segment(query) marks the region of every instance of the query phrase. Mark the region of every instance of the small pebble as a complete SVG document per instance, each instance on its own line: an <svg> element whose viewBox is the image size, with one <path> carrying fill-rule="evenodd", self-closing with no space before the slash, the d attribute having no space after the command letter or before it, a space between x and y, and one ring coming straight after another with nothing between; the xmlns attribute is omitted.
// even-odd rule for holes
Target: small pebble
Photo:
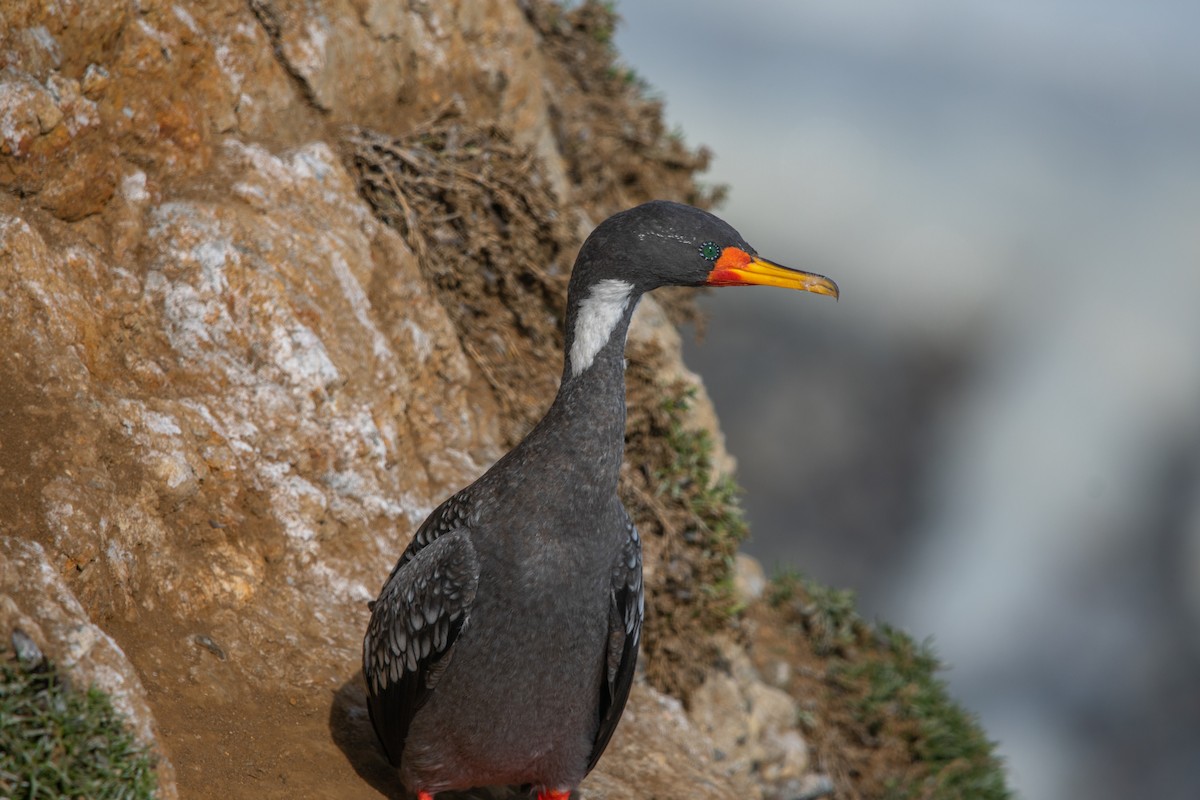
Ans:
<svg viewBox="0 0 1200 800"><path fill-rule="evenodd" d="M35 641L20 629L14 629L11 638L16 657L25 668L30 669L37 667L44 661L44 655Z"/></svg>
<svg viewBox="0 0 1200 800"><path fill-rule="evenodd" d="M835 791L835 787L831 778L826 775L814 773L806 776L801 780L794 800L813 800L832 795Z"/></svg>
<svg viewBox="0 0 1200 800"><path fill-rule="evenodd" d="M195 634L193 638L194 643L208 650L218 657L222 661L226 661L227 657L225 652L210 636L203 634Z"/></svg>

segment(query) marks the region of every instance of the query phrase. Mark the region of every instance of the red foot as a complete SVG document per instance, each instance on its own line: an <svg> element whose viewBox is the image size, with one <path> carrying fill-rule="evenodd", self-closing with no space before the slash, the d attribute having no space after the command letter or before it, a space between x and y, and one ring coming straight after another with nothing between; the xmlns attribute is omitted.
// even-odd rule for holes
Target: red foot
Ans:
<svg viewBox="0 0 1200 800"><path fill-rule="evenodd" d="M570 800L570 791L558 791L546 790L538 792L537 800ZM417 796L417 800L433 800L432 794L422 791L418 791Z"/></svg>

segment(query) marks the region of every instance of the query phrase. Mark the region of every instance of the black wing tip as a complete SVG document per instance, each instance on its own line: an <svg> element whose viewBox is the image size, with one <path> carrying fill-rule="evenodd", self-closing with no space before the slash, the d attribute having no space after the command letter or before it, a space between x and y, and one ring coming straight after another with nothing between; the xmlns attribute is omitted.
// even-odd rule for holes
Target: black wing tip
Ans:
<svg viewBox="0 0 1200 800"><path fill-rule="evenodd" d="M399 769L403 755L411 716L404 715L395 707L399 699L392 687L387 687L381 696L368 691L368 712L378 742L389 763Z"/></svg>

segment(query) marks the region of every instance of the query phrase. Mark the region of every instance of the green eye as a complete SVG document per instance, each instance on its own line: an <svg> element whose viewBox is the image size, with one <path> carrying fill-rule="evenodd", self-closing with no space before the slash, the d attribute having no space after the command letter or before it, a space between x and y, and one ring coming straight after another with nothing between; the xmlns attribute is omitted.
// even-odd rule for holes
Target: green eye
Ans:
<svg viewBox="0 0 1200 800"><path fill-rule="evenodd" d="M703 258L710 261L715 261L720 257L722 250L718 245L713 242L705 242L699 247L699 251Z"/></svg>

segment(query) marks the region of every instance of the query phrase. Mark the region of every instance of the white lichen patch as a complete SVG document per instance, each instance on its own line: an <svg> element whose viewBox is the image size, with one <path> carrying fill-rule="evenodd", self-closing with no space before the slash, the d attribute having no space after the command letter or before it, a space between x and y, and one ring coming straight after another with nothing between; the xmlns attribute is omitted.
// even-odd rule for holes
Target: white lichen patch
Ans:
<svg viewBox="0 0 1200 800"><path fill-rule="evenodd" d="M375 550L370 560L381 566L377 578L382 580L408 544L408 538L436 507L436 504L416 497L410 492L402 492L392 499L400 514L394 524L381 528L377 528L377 533L368 540Z"/></svg>
<svg viewBox="0 0 1200 800"><path fill-rule="evenodd" d="M245 22L222 29L213 33L213 52L218 69L227 80L233 95L237 96L237 107L248 107L254 103L253 98L243 92L246 76L244 69L248 66L247 55L263 43L265 36L261 28Z"/></svg>
<svg viewBox="0 0 1200 800"><path fill-rule="evenodd" d="M271 507L275 517L290 540L306 545L303 550L313 552L312 544L316 536L315 524L328 508L326 498L319 488L293 472L289 464L280 462L264 461L257 465L257 474L266 485L271 501Z"/></svg>
<svg viewBox="0 0 1200 800"><path fill-rule="evenodd" d="M322 17L307 19L301 36L290 39L291 47L285 47L290 65L300 74L310 79L325 68L327 61L326 53L329 36L328 21Z"/></svg>
<svg viewBox="0 0 1200 800"><path fill-rule="evenodd" d="M172 347L183 357L190 360L202 360L214 349L227 347L227 336L236 328L229 309L227 268L240 263L240 255L218 223L202 209L189 203L173 202L156 207L152 212L149 233L161 253L145 280L145 292L150 300L161 304L167 337Z"/></svg>
<svg viewBox="0 0 1200 800"><path fill-rule="evenodd" d="M172 7L172 12L188 29L192 34L200 35L201 31L195 19L183 6L177 4Z"/></svg>
<svg viewBox="0 0 1200 800"><path fill-rule="evenodd" d="M218 418L207 404L196 399L189 398L180 401L180 405L195 413L220 441L224 442L233 452L243 455L253 454L254 448L250 443L259 436L259 429L252 420L242 413L245 406L238 404L231 409L224 406L218 409L222 416Z"/></svg>
<svg viewBox="0 0 1200 800"><path fill-rule="evenodd" d="M105 555L107 564L120 584L125 585L129 583L134 560L132 553L127 549L122 548L119 542L115 539L109 539L105 547Z"/></svg>
<svg viewBox="0 0 1200 800"><path fill-rule="evenodd" d="M231 158L245 162L245 174L243 179L234 184L234 192L237 196L247 185L256 187L256 193L278 194L282 190L284 194L292 187L296 176L288 167L283 160L260 145L246 142L233 138L229 138L222 142L227 153Z"/></svg>
<svg viewBox="0 0 1200 800"><path fill-rule="evenodd" d="M184 455L178 451L173 451L159 454L149 465L153 474L170 490L177 492L183 489L191 488L196 476Z"/></svg>
<svg viewBox="0 0 1200 800"><path fill-rule="evenodd" d="M0 146L19 157L33 139L53 127L51 115L56 112L62 117L51 94L28 74L11 69L0 72L0 98L5 98L0 104Z"/></svg>
<svg viewBox="0 0 1200 800"><path fill-rule="evenodd" d="M211 300L205 299L193 286L168 281L161 273L152 272L146 278L146 288L151 295L159 294L161 300L166 334L171 345L182 357L190 359L202 358L212 346L224 344L224 334L232 325L224 308Z"/></svg>
<svg viewBox="0 0 1200 800"><path fill-rule="evenodd" d="M71 541L74 534L76 519L76 510L73 502L48 496L43 500L43 510L45 521L51 533L56 547L60 547Z"/></svg>
<svg viewBox="0 0 1200 800"><path fill-rule="evenodd" d="M46 53L56 66L60 65L62 58L61 49L56 39L44 25L38 25L27 28L23 31L24 35Z"/></svg>
<svg viewBox="0 0 1200 800"><path fill-rule="evenodd" d="M128 202L135 205L140 205L147 201L150 197L147 187L147 177L144 171L136 170L122 177L120 188L122 197Z"/></svg>
<svg viewBox="0 0 1200 800"><path fill-rule="evenodd" d="M332 149L324 142L311 143L279 156L260 146L231 138L224 141L224 147L229 157L243 162L242 177L233 187L233 194L257 209L270 214L274 220L304 223L318 233L320 241L315 242L321 251L349 249L351 245L343 236L360 228L369 235L377 224L370 211L357 195L352 181ZM330 225L330 219L340 220L337 226ZM334 230L342 231L342 236L333 235Z"/></svg>
<svg viewBox="0 0 1200 800"><path fill-rule="evenodd" d="M98 106L95 102L83 96L79 82L74 79L64 77L58 74L52 74L47 80L47 86L62 115L61 119L66 125L68 133L73 137L85 129L98 126L100 121Z"/></svg>
<svg viewBox="0 0 1200 800"><path fill-rule="evenodd" d="M16 237L26 237L34 235L32 229L23 218L6 214L0 214L0 243L5 243L5 250L9 249L9 240ZM0 113L4 113L1 109Z"/></svg>
<svg viewBox="0 0 1200 800"><path fill-rule="evenodd" d="M392 419L384 418L377 426L385 451L395 452L399 444L398 436L396 426Z"/></svg>
<svg viewBox="0 0 1200 800"><path fill-rule="evenodd" d="M376 594L367 588L362 582L351 579L337 572L330 565L320 562L313 564L309 571L310 575L319 580L327 589L325 595L336 598L344 602L359 604L365 603L375 598Z"/></svg>
<svg viewBox="0 0 1200 800"><path fill-rule="evenodd" d="M344 459L369 459L377 469L386 469L387 452L383 437L368 406L359 404L331 421L331 433L335 442L341 443L339 449Z"/></svg>
<svg viewBox="0 0 1200 800"><path fill-rule="evenodd" d="M171 51L179 46L179 39L172 33L163 31L151 25L144 18L139 18L136 23L139 30L159 45L163 52L164 57L169 59L171 56Z"/></svg>
<svg viewBox="0 0 1200 800"><path fill-rule="evenodd" d="M164 435L178 435L182 433L180 428L175 419L171 416L157 412L147 410L143 412L142 417L147 428L152 432Z"/></svg>
<svg viewBox="0 0 1200 800"><path fill-rule="evenodd" d="M324 182L334 168L332 160L332 153L324 143L314 143L300 148L293 152L286 162L291 171L297 179L308 180L314 180L319 183Z"/></svg>
<svg viewBox="0 0 1200 800"><path fill-rule="evenodd" d="M418 364L424 364L433 352L433 341L430 334L410 319L406 318L402 322L405 328L409 333L412 339L413 347L418 359Z"/></svg>
<svg viewBox="0 0 1200 800"><path fill-rule="evenodd" d="M393 355L386 339L380 331L372 318L370 302L363 288L351 271L348 264L341 254L335 251L331 254L330 265L356 319L368 333L371 341L373 354L379 359L387 359Z"/></svg>
<svg viewBox="0 0 1200 800"><path fill-rule="evenodd" d="M410 21L426 31L427 35L416 35L412 37L413 43L418 50L421 62L439 70L448 67L450 63L447 53L446 43L447 35L436 6L428 5L421 10L411 12Z"/></svg>
<svg viewBox="0 0 1200 800"><path fill-rule="evenodd" d="M183 496L193 494L198 488L200 464L192 455L189 445L183 441L181 428L175 416L164 412L152 410L139 400L120 400L116 404L122 429L134 442L143 465L156 480L156 488L168 494Z"/></svg>
<svg viewBox="0 0 1200 800"><path fill-rule="evenodd" d="M230 262L237 263L238 255L228 239L203 240L193 248L193 255L201 269L199 290L220 295L229 287L225 277L225 266Z"/></svg>
<svg viewBox="0 0 1200 800"><path fill-rule="evenodd" d="M348 471L335 472L331 471L322 476L322 480L334 494L331 500L331 510L340 517L349 516L357 517L366 523L371 517L382 517L393 522L405 516L404 506L387 496L373 479L361 473Z"/></svg>
<svg viewBox="0 0 1200 800"><path fill-rule="evenodd" d="M228 81L233 94L240 95L239 104L245 95L241 94L245 78L244 73L238 68L240 64L235 56L235 51L228 43L219 43L214 46L214 55L218 68Z"/></svg>
<svg viewBox="0 0 1200 800"><path fill-rule="evenodd" d="M270 330L270 359L290 380L292 386L304 392L325 391L340 379L338 371L330 359L320 338L310 329L297 321L288 327L277 325Z"/></svg>

